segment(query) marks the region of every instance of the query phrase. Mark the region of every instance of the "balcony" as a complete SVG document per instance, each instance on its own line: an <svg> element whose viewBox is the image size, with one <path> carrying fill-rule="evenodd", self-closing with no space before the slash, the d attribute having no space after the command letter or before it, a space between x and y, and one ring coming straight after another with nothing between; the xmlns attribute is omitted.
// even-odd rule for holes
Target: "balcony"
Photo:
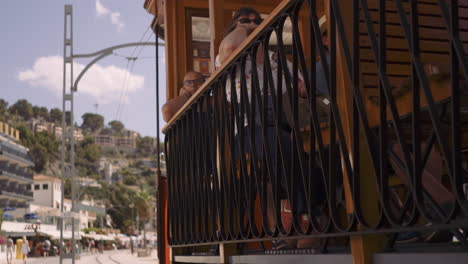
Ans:
<svg viewBox="0 0 468 264"><path fill-rule="evenodd" d="M4 160L5 159L11 162L15 162L20 164L23 166L34 166L34 164L28 154L26 150L15 145L4 141L0 143L0 159Z"/></svg>
<svg viewBox="0 0 468 264"><path fill-rule="evenodd" d="M10 165L6 162L0 162L0 179L6 179L12 181L16 181L22 183L33 183L33 173L29 172L27 169L16 166L10 164Z"/></svg>
<svg viewBox="0 0 468 264"><path fill-rule="evenodd" d="M12 199L18 201L16 202L28 201L32 201L33 199L33 192L28 190L26 190L25 186L17 186L9 184L5 184L1 186L0 187L0 197L6 198L10 200Z"/></svg>
<svg viewBox="0 0 468 264"><path fill-rule="evenodd" d="M303 260L317 261L328 252L353 255L343 260L367 263L360 257L373 259L379 264L399 256L388 252L436 252L456 261L467 261L468 206L466 194L462 189L468 180L462 164L467 161L463 151L468 142L462 140L468 133L466 108L468 67L464 46L468 36L465 31L458 30L466 21L466 1L406 1L378 1L374 0L346 1L328 0L327 30L330 43L328 49L324 46L318 17L315 12L315 1L284 0L270 15L205 83L164 128L168 189L168 239L178 262L195 262L194 256L219 261L220 256L207 257L203 246L221 243L239 254L224 260L236 263L282 263L299 260L288 255L306 254ZM312 249L274 250L267 241L313 239L319 243ZM424 243L434 231L446 233L449 238L437 245ZM420 243L401 247L401 236L418 233ZM282 41L286 22L292 25L292 41L289 46ZM324 87L317 87L318 66L324 71ZM431 254L421 253L420 257L429 263L439 263ZM454 251L465 252L459 256L447 254ZM408 258L402 257L398 263L410 263ZM247 246L228 247L237 243Z"/></svg>

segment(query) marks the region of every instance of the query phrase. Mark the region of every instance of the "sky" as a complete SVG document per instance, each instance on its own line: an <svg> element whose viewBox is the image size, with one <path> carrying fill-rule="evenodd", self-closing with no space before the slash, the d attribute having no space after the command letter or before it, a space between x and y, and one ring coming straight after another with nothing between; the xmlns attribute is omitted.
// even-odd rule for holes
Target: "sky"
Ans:
<svg viewBox="0 0 468 264"><path fill-rule="evenodd" d="M12 104L21 99L26 99L34 105L62 108L64 29L64 4L73 4L73 46L74 54L91 53L111 46L138 41L155 41L154 33L149 29L153 16L143 8L144 0L9 0L1 2L0 11L0 97ZM127 128L138 132L143 136L156 136L155 46L137 47L115 50L117 54L106 57L90 68L81 80L74 98L75 122L80 125L82 121L81 116L88 112L97 113L104 116L106 124L113 120L121 120ZM165 103L165 70L164 47L159 47L160 105ZM74 79L79 73L93 58L75 58L74 63ZM139 57L133 62L125 59L131 55ZM160 116L160 127L165 124Z"/></svg>

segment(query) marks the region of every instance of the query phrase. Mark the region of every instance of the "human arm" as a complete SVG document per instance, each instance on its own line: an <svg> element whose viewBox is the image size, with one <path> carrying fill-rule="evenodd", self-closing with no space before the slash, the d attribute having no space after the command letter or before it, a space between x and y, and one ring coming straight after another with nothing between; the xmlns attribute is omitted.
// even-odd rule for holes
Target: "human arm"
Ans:
<svg viewBox="0 0 468 264"><path fill-rule="evenodd" d="M224 38L221 43L219 48L219 52L218 56L220 64L222 64L242 43L258 26L258 24L252 23L240 23L242 24L237 24L235 28L228 34Z"/></svg>
<svg viewBox="0 0 468 264"><path fill-rule="evenodd" d="M184 104L188 101L192 94L182 87L179 96L176 97L167 101L162 108L163 119L167 122L181 109Z"/></svg>
<svg viewBox="0 0 468 264"><path fill-rule="evenodd" d="M223 39L220 45L219 50L219 55L218 53L220 65L221 64L237 49L248 36L249 35L251 31L247 28L243 26L238 26Z"/></svg>

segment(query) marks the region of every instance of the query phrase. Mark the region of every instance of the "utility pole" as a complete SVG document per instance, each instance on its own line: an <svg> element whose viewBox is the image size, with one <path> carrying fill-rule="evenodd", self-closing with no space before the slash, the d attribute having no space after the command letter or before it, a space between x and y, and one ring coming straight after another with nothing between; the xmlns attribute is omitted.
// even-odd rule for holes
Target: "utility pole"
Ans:
<svg viewBox="0 0 468 264"><path fill-rule="evenodd" d="M62 133L61 156L61 185L62 189L61 206L60 235L60 263L62 264L64 258L72 258L72 264L75 264L76 243L75 236L75 217L74 213L75 209L74 202L76 193L75 178L75 170L74 161L75 157L74 148L75 143L74 140L74 104L73 97L74 93L73 86L73 12L72 5L65 5L64 26L64 47L63 80L62 121ZM64 237L63 239L65 217L64 210L64 201L65 181L66 177L71 179L72 197L72 211L71 215L72 235L72 248L70 254L64 254ZM70 76L68 84L67 82L67 76ZM67 163L66 157L68 157L68 161Z"/></svg>

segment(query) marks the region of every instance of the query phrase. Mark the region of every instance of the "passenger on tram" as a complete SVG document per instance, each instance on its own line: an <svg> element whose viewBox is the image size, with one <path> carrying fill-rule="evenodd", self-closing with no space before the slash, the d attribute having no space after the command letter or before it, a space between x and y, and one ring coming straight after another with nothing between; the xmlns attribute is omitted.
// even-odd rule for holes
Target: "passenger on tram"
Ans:
<svg viewBox="0 0 468 264"><path fill-rule="evenodd" d="M200 72L190 71L185 74L184 79L183 86L179 91L179 96L169 100L166 103L162 108L163 119L167 122L174 116L177 112L201 86L205 81L204 77Z"/></svg>
<svg viewBox="0 0 468 264"><path fill-rule="evenodd" d="M291 182L291 166L290 162L292 154L291 128L282 109L280 120L276 120L272 92L279 96L285 96L287 90L284 75L282 79L282 89L278 92L278 54L269 50L268 54L274 86L268 92L266 110L266 121L262 123L260 107L255 101L254 106L250 100L252 71L256 67L259 83L260 93L264 94L263 82L265 57L260 47L254 63L250 57L245 62L244 73L243 75L238 67L235 74L235 91L231 91L231 81L228 77L226 84L226 98L228 102L242 104L246 101L241 99L241 75L245 76L245 81L249 104L257 109L255 119L250 122L254 124L253 148L249 141L251 131L247 116L241 117L236 124L235 130L236 134L236 159L239 159L241 155L252 154L256 156L259 161L263 161L269 168L270 173L267 177L267 218L270 228L277 225L273 199L273 190L280 190L279 199L288 199L287 182ZM253 8L245 7L237 10L234 15L219 48L219 53L216 59L216 66L219 67L247 38L258 26L262 21L260 14ZM320 239L304 239L297 241L274 241L273 246L275 250L290 247L308 248L317 246ZM293 207L295 216L306 212L302 188L298 188L299 183L293 182L294 190L299 190L291 194L296 198L288 197L299 202L297 206ZM302 74L298 72L298 93L301 98L307 96ZM244 138L243 154L239 148L239 143ZM283 169L278 172L276 168L278 160ZM292 64L288 61L288 71L292 73ZM266 139L263 135L263 127L266 127ZM268 150L268 157L264 158L264 150ZM237 100L231 97L231 92L236 96ZM277 181L280 186L274 186Z"/></svg>

